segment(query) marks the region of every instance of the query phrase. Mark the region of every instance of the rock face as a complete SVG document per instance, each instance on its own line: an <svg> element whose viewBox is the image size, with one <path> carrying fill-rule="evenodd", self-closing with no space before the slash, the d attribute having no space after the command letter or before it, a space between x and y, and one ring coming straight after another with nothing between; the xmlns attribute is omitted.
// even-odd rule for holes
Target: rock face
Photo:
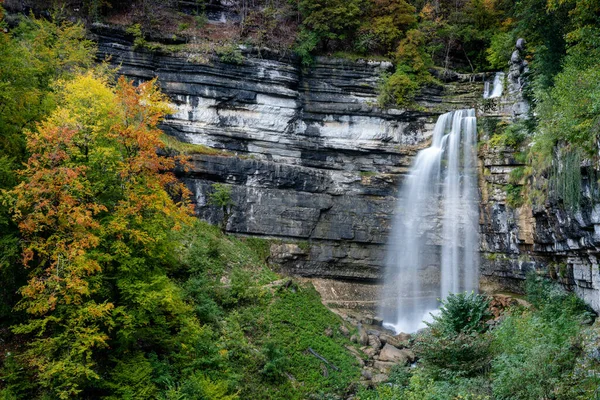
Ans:
<svg viewBox="0 0 600 400"><path fill-rule="evenodd" d="M590 199L589 177L585 175L586 169L582 168L583 175L582 194L582 207L576 211L567 211L552 192L542 205L534 207L526 203L517 207L511 207L506 192L511 171L525 166L520 161L515 149L501 147L491 148L485 144L480 151L481 168L480 181L482 200L480 217L481 229L481 288L489 292L504 291L521 291L523 282L529 272L545 275L561 283L567 289L573 291L595 310L600 313L600 276L599 265L600 231L600 204Z"/></svg>
<svg viewBox="0 0 600 400"><path fill-rule="evenodd" d="M428 111L382 110L377 107L376 88L382 73L392 68L390 63L317 58L313 67L304 71L295 59L266 54L247 54L242 64L225 64L216 59L202 65L180 57L160 55L133 49L126 37L98 26L95 33L99 46L99 58L111 57L111 62L120 65L120 73L140 81L158 77L161 86L173 101L177 112L163 124L166 132L185 141L227 151L227 155L196 154L192 158L192 170L183 178L195 195L198 217L217 224L223 219L223 210L208 203L207 196L216 181L230 188L233 205L226 226L228 232L279 240L272 247L271 260L282 265L286 271L302 275L347 279L376 280L381 276L386 239L389 232L397 188L418 150L428 145L435 117L441 112L460 107L471 100L468 83L449 83L446 91L441 87L428 89L419 100Z"/></svg>
<svg viewBox="0 0 600 400"><path fill-rule="evenodd" d="M227 64L215 59L205 63L194 62L195 58L161 55L133 49L130 39L117 32L100 27L95 30L100 59L111 55L111 62L120 65L120 72L137 80L158 78L163 89L173 101L177 112L163 124L166 131L184 141L223 150L223 154L197 154L192 157L192 169L182 177L193 192L198 216L217 225L224 218L222 209L209 204L207 199L214 183L221 183L230 189L233 203L226 227L228 232L272 239L271 261L281 264L285 271L306 276L373 282L381 277L386 243L398 188L417 151L428 146L434 121L441 112L480 105L484 77L446 73L439 76L445 86L425 90L419 101L424 111L382 110L376 106L376 90L380 75L392 67L389 63L317 58L313 67L305 70L293 58L264 53L260 55L247 52L242 64ZM482 286L488 289L518 289L528 270L545 271L577 292L596 309L600 311L600 276L596 249L600 244L600 206L587 206L576 213L566 212L551 201L537 210L524 206L514 210L507 205L505 189L510 171L520 166L512 149L484 148L480 154ZM515 89L511 99L500 99L499 104L483 104L486 114L498 118L519 117L513 106L522 99ZM523 45L519 44L512 65L511 83L521 85L521 74L526 72L521 55ZM336 302L351 303L356 287L343 296L331 284L326 284ZM360 297L359 304L368 304L370 299ZM361 293L377 292L359 289Z"/></svg>

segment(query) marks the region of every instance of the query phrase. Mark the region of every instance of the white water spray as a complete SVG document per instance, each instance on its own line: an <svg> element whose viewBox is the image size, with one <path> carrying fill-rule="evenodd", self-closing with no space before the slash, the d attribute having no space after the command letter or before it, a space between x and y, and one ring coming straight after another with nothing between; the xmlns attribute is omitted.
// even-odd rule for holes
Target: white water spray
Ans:
<svg viewBox="0 0 600 400"><path fill-rule="evenodd" d="M504 87L505 76L504 72L497 72L494 77L493 86L488 80L484 84L484 92L483 96L485 99L492 98L497 98L502 96Z"/></svg>
<svg viewBox="0 0 600 400"><path fill-rule="evenodd" d="M451 293L478 290L478 196L476 176L476 145L477 137L475 111L471 109L447 113L440 116L435 126L431 146L419 152L401 189L387 252L385 280L381 311L386 325L398 332L413 332L424 326L422 320L430 320L430 313L438 308L440 299Z"/></svg>

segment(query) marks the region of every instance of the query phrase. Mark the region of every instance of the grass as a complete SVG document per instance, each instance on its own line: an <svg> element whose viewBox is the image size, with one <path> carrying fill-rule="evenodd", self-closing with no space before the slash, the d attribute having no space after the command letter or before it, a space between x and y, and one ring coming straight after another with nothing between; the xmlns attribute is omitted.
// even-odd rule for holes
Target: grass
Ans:
<svg viewBox="0 0 600 400"><path fill-rule="evenodd" d="M190 155L196 154L211 155L230 156L230 154L223 150L216 149L200 144L187 143L180 140L175 137L168 135L164 134L161 139L167 149L181 154Z"/></svg>
<svg viewBox="0 0 600 400"><path fill-rule="evenodd" d="M338 328L344 321L324 306L318 293L311 284L300 284L282 285L277 282L282 277L271 270L265 261L269 255L271 241L266 239L239 237L223 234L219 228L200 221L198 226L188 237L186 246L191 248L188 263L194 270L200 273L205 286L193 293L199 305L201 298L208 295L220 309L213 312L217 315L214 329L219 332L215 341L224 360L218 369L204 371L209 375L229 383L230 392L239 394L239 398L272 399L295 399L318 398L326 393L343 395L352 384L360 379L360 368L355 358L344 346L352 345L347 337L340 334ZM309 347L340 369L336 371L308 352ZM329 327L334 332L332 337L326 336L324 332ZM273 354L280 354L279 358L273 359ZM267 364L272 368L267 374ZM205 305L203 310L211 310ZM323 372L327 367L327 377Z"/></svg>
<svg viewBox="0 0 600 400"><path fill-rule="evenodd" d="M355 62L360 60L375 61L383 61L381 62L391 61L390 57L386 57L381 55L366 55L357 53L342 51L337 52L333 53L332 57L337 58L349 60Z"/></svg>

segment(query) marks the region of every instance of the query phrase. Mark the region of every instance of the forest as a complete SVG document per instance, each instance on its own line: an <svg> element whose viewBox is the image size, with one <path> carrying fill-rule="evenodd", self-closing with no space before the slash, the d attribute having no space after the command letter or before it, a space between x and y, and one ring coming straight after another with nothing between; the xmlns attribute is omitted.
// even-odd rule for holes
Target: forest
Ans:
<svg viewBox="0 0 600 400"><path fill-rule="evenodd" d="M506 71L517 38L525 38L529 70L523 96L532 104L529 119L497 126L488 143L516 148L525 161L507 195L513 207L527 203L535 208L556 197L564 209L576 212L587 199L582 193L582 173L588 178L591 201L600 198L598 183L600 128L600 2L591 0L236 0L229 3L236 17L230 25L217 29L206 21L212 1L140 0L125 2L113 0L0 1L0 333L0 399L373 399L600 399L600 331L593 311L581 300L539 276L528 276L523 298L497 315L491 315L489 298L476 294L455 294L445 300L439 317L410 340L419 361L413 366L396 365L385 382L364 386L355 353L357 328L328 310L313 287L281 273L268 262L270 240L232 235L195 217L190 190L176 175L190 167L185 151L176 151L160 127L163 120L174 111L156 80L135 84L97 56L97 47L87 34L93 24L120 24L141 51L169 52L196 51L200 58L214 55L233 64L243 61L238 45L288 54L303 68L310 68L316 56L391 61L394 70L380 77L378 108L417 108L422 89L442 85L448 70L470 73ZM225 187L215 187L209 200L227 209L230 195ZM328 371L309 349L337 367Z"/></svg>

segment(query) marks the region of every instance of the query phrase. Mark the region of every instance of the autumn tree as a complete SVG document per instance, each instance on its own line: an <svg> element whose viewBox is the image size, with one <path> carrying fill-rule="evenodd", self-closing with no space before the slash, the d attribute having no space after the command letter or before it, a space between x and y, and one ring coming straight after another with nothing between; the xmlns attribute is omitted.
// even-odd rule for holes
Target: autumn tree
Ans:
<svg viewBox="0 0 600 400"><path fill-rule="evenodd" d="M135 86L121 77L115 88L110 88L105 78L88 73L60 83L59 106L48 119L27 133L27 148L31 155L21 175L23 180L11 193L13 215L24 239L23 264L28 270L28 283L19 290L22 298L17 307L30 315L27 321L12 328L16 334L35 335L24 354L28 366L35 372L38 384L62 398L77 395L92 381L99 378L102 367L98 362L98 351L109 346L124 352L136 352L145 346L168 347L180 331L186 331L187 339L178 338L177 343L192 340L199 327L182 298L180 291L167 275L175 244L174 232L191 222L187 188L172 175L177 159L158 156L157 149L163 147L157 125L169 110L166 100L153 81Z"/></svg>
<svg viewBox="0 0 600 400"><path fill-rule="evenodd" d="M86 40L84 26L67 22L56 24L45 20L32 17L21 17L21 23L12 30L3 20L3 12L0 6L0 192L11 189L18 183L20 178L16 172L27 159L27 151L24 130L32 127L51 112L55 106L55 88L52 83L57 79L69 79L80 70L91 66L94 58L95 48L90 41ZM11 312L17 299L15 295L17 287L23 283L23 270L15 267L18 263L19 245L19 232L8 211L7 203L0 201L0 278L3 283L0 287L0 322L9 323L19 314Z"/></svg>

